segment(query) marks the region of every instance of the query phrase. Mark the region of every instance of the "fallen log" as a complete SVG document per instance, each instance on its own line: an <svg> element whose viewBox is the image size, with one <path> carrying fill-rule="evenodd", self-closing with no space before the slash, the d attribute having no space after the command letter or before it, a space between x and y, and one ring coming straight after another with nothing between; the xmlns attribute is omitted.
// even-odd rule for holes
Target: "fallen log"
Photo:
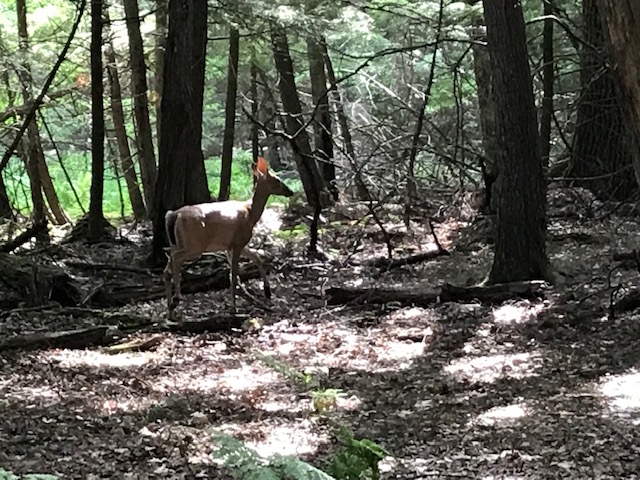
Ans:
<svg viewBox="0 0 640 480"><path fill-rule="evenodd" d="M0 253L9 253L21 246L32 238L36 236L40 233L47 229L47 223L46 219L35 224L28 228L23 232L18 235L12 240L0 246Z"/></svg>
<svg viewBox="0 0 640 480"><path fill-rule="evenodd" d="M0 254L0 309L12 309L25 306L30 307L55 302L64 306L76 306L81 296L80 292L66 272L55 266L39 264L31 258L8 254Z"/></svg>
<svg viewBox="0 0 640 480"><path fill-rule="evenodd" d="M85 304L102 308L123 306L127 304L164 298L165 294L165 286L132 285L106 284L101 286L92 294L90 298L85 300ZM195 275L184 272L181 286L182 294L188 294L227 289L230 285L229 272L228 268L218 268L211 273ZM239 269L239 278L243 281L260 277L258 269L251 263Z"/></svg>
<svg viewBox="0 0 640 480"><path fill-rule="evenodd" d="M0 342L0 351L13 350L18 349L25 350L55 348L84 348L95 345L104 345L113 342L118 336L113 334L118 330L113 327L105 325L91 327L61 332L40 332L14 336L6 339Z"/></svg>
<svg viewBox="0 0 640 480"><path fill-rule="evenodd" d="M499 303L512 298L538 298L543 296L543 287L547 284L543 281L523 281L488 286L460 287L446 284L441 287L440 291L430 292L422 290L405 290L370 288L355 288L333 287L326 290L327 302L332 305L349 303L358 304L380 304L396 302L404 305L427 306L442 302L462 302L479 301L485 303Z"/></svg>
<svg viewBox="0 0 640 480"><path fill-rule="evenodd" d="M395 268L408 265L415 264L434 259L443 256L449 256L450 254L446 249L437 249L431 251L423 252L406 257L395 259L391 259L384 257L370 260L366 262L367 265L375 267L391 268Z"/></svg>

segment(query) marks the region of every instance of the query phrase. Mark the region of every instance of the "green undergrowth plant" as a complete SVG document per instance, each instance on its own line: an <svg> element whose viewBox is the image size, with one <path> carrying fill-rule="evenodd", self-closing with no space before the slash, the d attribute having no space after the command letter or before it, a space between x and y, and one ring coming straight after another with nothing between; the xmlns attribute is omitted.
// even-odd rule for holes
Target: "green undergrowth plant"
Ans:
<svg viewBox="0 0 640 480"><path fill-rule="evenodd" d="M256 359L283 376L297 387L302 388L310 393L314 410L331 425L335 432L335 439L340 447L328 463L327 473L293 456L276 455L269 458L263 458L240 441L225 433L216 432L212 438L215 446L213 456L231 470L236 479L243 480L375 480L380 479L379 462L389 454L385 449L370 439L357 439L351 430L326 416L329 411L334 409L338 398L344 394L340 389L320 388L318 380L308 371L301 372L285 362L274 358L259 351L255 351L254 355Z"/></svg>

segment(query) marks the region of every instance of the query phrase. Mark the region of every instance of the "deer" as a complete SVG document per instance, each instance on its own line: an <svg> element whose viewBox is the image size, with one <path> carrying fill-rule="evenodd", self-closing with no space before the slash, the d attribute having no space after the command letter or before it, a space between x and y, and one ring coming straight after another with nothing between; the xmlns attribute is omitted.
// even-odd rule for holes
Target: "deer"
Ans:
<svg viewBox="0 0 640 480"><path fill-rule="evenodd" d="M165 216L166 235L169 241L168 262L163 272L166 294L169 320L173 319L174 310L181 298L181 270L184 263L197 260L205 253L225 252L230 265L231 301L232 314L236 315L236 289L239 260L243 256L253 261L257 267L263 281L265 298L269 299L272 295L264 267L258 255L247 246L253 235L254 227L260 219L270 196L275 195L290 197L294 194L275 173L270 172L267 161L262 157L258 157L252 168L254 179L253 197L245 202L232 200L183 206L175 211L169 210ZM176 294L172 298L172 283Z"/></svg>

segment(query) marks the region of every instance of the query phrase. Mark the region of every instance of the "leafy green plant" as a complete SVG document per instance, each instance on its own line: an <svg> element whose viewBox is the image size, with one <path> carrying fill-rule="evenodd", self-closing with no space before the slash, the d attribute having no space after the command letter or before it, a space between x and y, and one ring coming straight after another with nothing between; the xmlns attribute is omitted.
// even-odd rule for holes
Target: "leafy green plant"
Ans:
<svg viewBox="0 0 640 480"><path fill-rule="evenodd" d="M270 368L278 373L282 374L287 379L295 383L307 386L311 383L312 377L310 374L297 371L292 367L286 363L276 359L259 351L255 351L254 354L257 359Z"/></svg>
<svg viewBox="0 0 640 480"><path fill-rule="evenodd" d="M227 434L218 431L212 435L215 448L213 457L222 461L232 472L235 478L242 480L284 480L288 479L305 480L338 480L313 466L292 456L275 455L269 459L265 459L249 448L242 442Z"/></svg>
<svg viewBox="0 0 640 480"><path fill-rule="evenodd" d="M343 446L342 450L334 456L328 470L331 475L340 480L378 480L380 477L379 466L379 462L389 454L384 448L371 440L367 439L356 439L352 432L345 427L341 427L339 433L338 438Z"/></svg>

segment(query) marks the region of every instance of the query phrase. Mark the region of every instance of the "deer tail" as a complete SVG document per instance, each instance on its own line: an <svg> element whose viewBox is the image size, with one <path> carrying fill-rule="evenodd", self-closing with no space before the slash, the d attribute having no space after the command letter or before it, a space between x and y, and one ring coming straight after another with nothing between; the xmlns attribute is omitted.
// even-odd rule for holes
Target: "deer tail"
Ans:
<svg viewBox="0 0 640 480"><path fill-rule="evenodd" d="M177 218L176 212L169 209L165 215L165 226L167 238L169 242L170 246L176 245L175 225Z"/></svg>

